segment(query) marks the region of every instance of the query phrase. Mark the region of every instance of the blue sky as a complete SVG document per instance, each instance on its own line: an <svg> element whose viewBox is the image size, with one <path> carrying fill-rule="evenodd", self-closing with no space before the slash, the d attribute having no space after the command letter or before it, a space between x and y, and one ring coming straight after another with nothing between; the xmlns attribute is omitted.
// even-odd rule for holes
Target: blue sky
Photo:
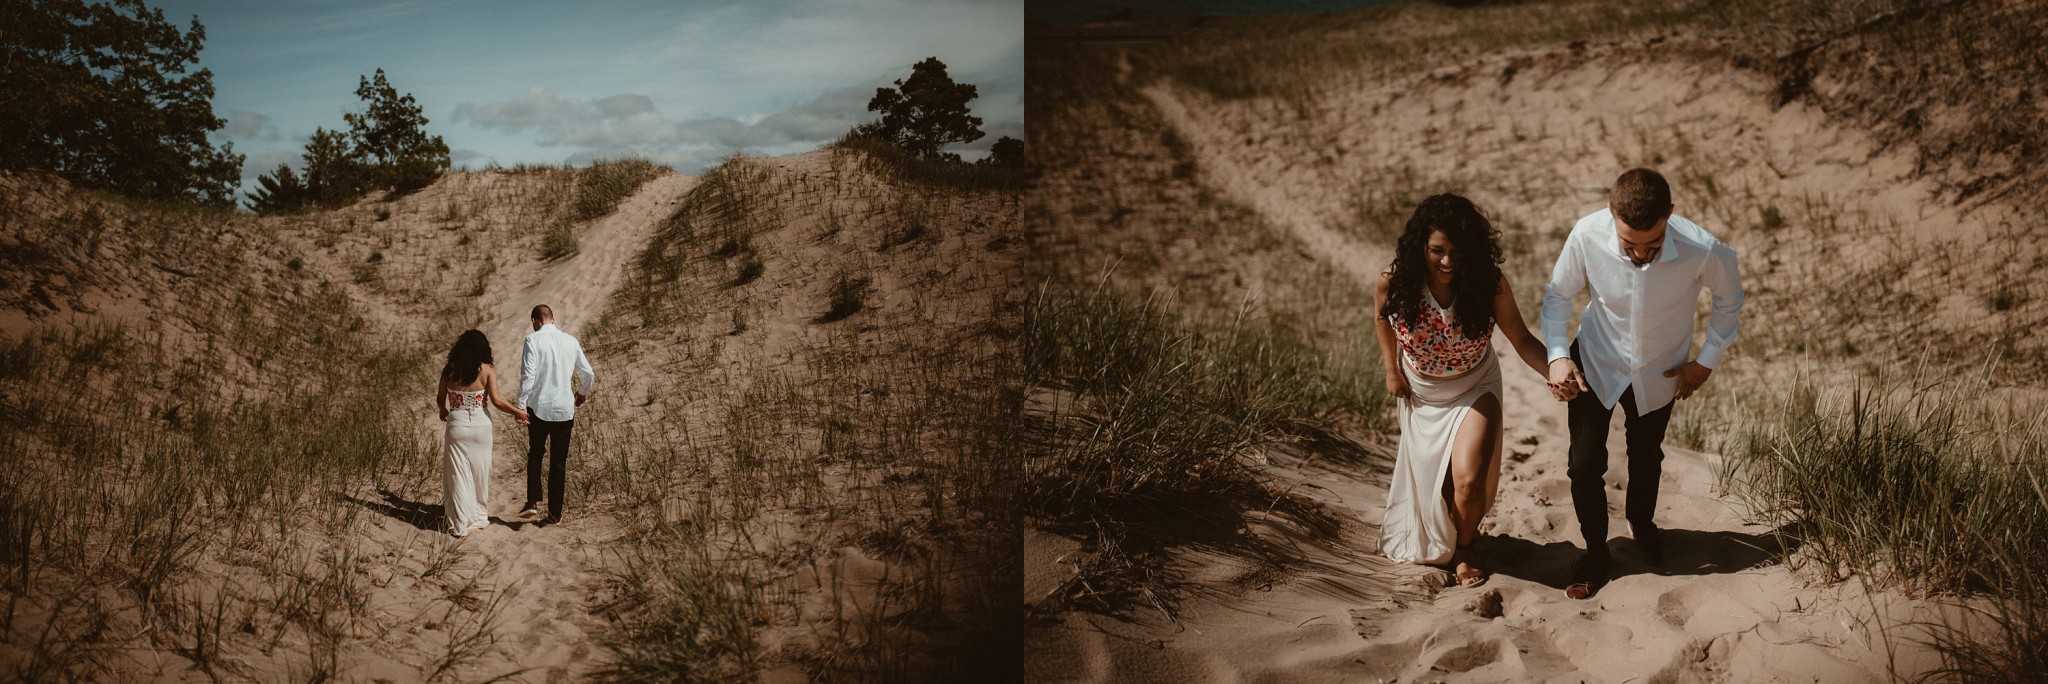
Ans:
<svg viewBox="0 0 2048 684"><path fill-rule="evenodd" d="M975 159L999 136L1022 137L1023 3L1017 0L788 0L747 2L635 1L549 2L462 0L228 2L220 0L150 0L181 29L197 14L207 33L198 64L214 73L214 111L230 124L214 136L245 155L244 183L286 161L296 167L304 144L316 127L344 128L343 114L361 108L354 92L359 78L382 67L396 90L415 96L429 120L428 131L446 139L458 169L523 163L576 164L630 153L695 174L736 150L759 156L811 150L874 116L864 108L876 88L908 76L912 63L937 55L956 81L977 84L980 96L970 104L988 136L958 151Z"/></svg>

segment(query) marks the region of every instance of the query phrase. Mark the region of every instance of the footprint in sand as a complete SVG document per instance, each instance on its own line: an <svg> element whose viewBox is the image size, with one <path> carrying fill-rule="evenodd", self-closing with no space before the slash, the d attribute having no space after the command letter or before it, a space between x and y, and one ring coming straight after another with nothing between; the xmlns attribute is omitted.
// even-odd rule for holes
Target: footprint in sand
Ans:
<svg viewBox="0 0 2048 684"><path fill-rule="evenodd" d="M1653 613L1664 622L1692 634L1719 634L1746 631L1762 621L1764 617L1753 609L1710 588L1694 584L1686 584L1660 594Z"/></svg>
<svg viewBox="0 0 2048 684"><path fill-rule="evenodd" d="M1454 646L1443 651L1431 662L1430 669L1456 673L1466 672L1489 665L1501 659L1503 644L1491 641L1478 641Z"/></svg>

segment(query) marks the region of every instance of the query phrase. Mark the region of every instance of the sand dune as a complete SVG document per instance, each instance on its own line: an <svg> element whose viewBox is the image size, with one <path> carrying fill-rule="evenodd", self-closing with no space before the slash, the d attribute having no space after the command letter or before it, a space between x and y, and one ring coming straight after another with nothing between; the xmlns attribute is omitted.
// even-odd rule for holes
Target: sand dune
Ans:
<svg viewBox="0 0 2048 684"><path fill-rule="evenodd" d="M1032 632L1028 646L1033 681L1866 681L1938 666L1935 654L1880 625L1929 616L1932 607L1891 591L1868 591L1859 583L1812 585L1786 565L1770 529L1744 521L1741 508L1715 489L1721 457L1668 444L1657 517L1668 533L1666 565L1651 569L1634 549L1620 511L1627 476L1619 417L1610 433L1609 504L1618 578L1590 601L1569 601L1561 592L1580 544L1564 466L1568 442L1563 408L1497 338L1504 364L1506 443L1500 497L1481 527L1478 556L1496 574L1482 589L1443 588L1441 571L1389 562L1373 554L1392 449L1379 448L1375 465L1359 468L1285 454L1269 456L1281 488L1305 492L1357 523L1332 540L1272 540L1290 552L1264 561L1206 550L1184 549L1173 562L1196 586L1172 619L1139 605L1129 621L1070 611ZM1739 74L1714 74L1677 62L1616 62L1540 56L1515 79L1451 78L1358 91L1309 105L1317 115L1304 120L1272 100L1212 101L1166 79L1128 84L1186 143L1202 187L1248 210L1314 258L1369 288L1390 255L1389 246L1367 242L1348 198L1353 177L1372 177L1376 168L1408 167L1478 199L1523 248L1509 263L1529 317L1559 233L1544 233L1600 205L1606 181L1632 153L1575 142L1613 125L1683 136L1701 158L1724 160L1712 172L1722 188L1766 188L1773 193L1838 192L1855 203L1920 217L1916 231L1964 223L1954 210L1931 207L1926 185L1900 182L1911 162L1796 106L1775 112L1759 97L1764 86ZM1071 574L1062 558L1075 544L1058 536L1027 532L1028 601L1044 596ZM1775 240L1722 207L1716 231L1775 267ZM1709 203L1696 186L1678 188L1680 207ZM1488 63L1446 69L1446 73L1491 73Z"/></svg>

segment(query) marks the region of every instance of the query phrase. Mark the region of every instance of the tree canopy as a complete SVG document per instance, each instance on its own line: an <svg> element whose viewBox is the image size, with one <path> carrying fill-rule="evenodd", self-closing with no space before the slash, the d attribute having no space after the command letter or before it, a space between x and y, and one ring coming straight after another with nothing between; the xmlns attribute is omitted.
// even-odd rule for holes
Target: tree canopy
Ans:
<svg viewBox="0 0 2048 684"><path fill-rule="evenodd" d="M979 128L983 119L969 114L968 103L977 97L977 86L954 82L947 74L946 65L934 56L915 64L910 78L893 81L897 88L878 88L866 109L883 113L879 120L856 126L852 135L885 141L921 159L930 160L959 161L959 155L942 151L943 146L955 143L973 142L985 136Z"/></svg>
<svg viewBox="0 0 2048 684"><path fill-rule="evenodd" d="M366 103L363 111L344 114L349 131L316 129L303 154L304 174L292 174L288 165L258 178L258 189L248 194L249 206L259 213L289 212L315 207L335 207L348 204L371 190L388 189L403 193L427 187L451 166L450 150L440 136L428 136L424 128L428 121L421 107L410 94L401 95L390 84L382 68L372 77L360 77L356 95Z"/></svg>
<svg viewBox="0 0 2048 684"><path fill-rule="evenodd" d="M989 155L979 162L986 165L1010 168L1021 167L1025 162L1025 148L1022 140L1008 136L1003 136L991 145Z"/></svg>
<svg viewBox="0 0 2048 684"><path fill-rule="evenodd" d="M208 68L193 71L206 34L196 15L184 32L139 0L114 0L108 4L89 4L83 0L9 0L0 6L0 110L0 167L52 171L81 184L140 198L231 206L244 159L225 143L216 150L207 135L227 124L211 110L212 75Z"/></svg>
<svg viewBox="0 0 2048 684"><path fill-rule="evenodd" d="M399 95L380 67L373 78L361 77L356 95L366 103L365 111L343 115L349 126L354 155L368 169L367 180L372 186L407 192L427 187L451 166L450 150L440 136L428 136L424 129L428 122L421 107L410 94Z"/></svg>

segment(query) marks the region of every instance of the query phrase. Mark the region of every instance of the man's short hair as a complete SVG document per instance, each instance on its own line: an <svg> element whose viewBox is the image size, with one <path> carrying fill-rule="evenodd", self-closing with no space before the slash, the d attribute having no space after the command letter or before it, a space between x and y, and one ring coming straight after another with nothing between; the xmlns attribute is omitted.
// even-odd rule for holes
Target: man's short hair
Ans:
<svg viewBox="0 0 2048 684"><path fill-rule="evenodd" d="M552 320L553 316L551 308L544 304L537 305L532 309L531 316L532 320L543 321Z"/></svg>
<svg viewBox="0 0 2048 684"><path fill-rule="evenodd" d="M1648 230L1671 214L1672 205L1668 183L1662 175L1651 169L1638 167L1626 171L1617 180L1610 195L1610 204L1617 218L1633 230Z"/></svg>

